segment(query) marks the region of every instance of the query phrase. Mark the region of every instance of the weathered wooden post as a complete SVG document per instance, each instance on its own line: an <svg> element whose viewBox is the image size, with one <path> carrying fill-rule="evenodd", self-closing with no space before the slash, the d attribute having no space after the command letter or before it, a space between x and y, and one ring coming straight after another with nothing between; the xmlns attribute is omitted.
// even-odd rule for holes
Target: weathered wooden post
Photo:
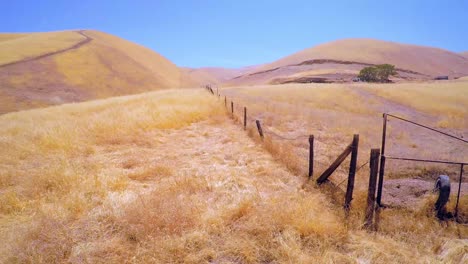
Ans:
<svg viewBox="0 0 468 264"><path fill-rule="evenodd" d="M351 152L352 150L352 146L351 144L346 147L346 148L337 158L322 174L318 177L316 181L318 185L319 185L325 182L329 177L339 166L346 158Z"/></svg>
<svg viewBox="0 0 468 264"><path fill-rule="evenodd" d="M377 193L377 202L378 206L382 206L381 200L384 177L385 167L385 153L386 135L387 119L387 115L385 112L383 115L383 125L382 136L381 151L380 162L379 179Z"/></svg>
<svg viewBox="0 0 468 264"><path fill-rule="evenodd" d="M231 112L233 116L234 114L234 104L232 100L231 102Z"/></svg>
<svg viewBox="0 0 468 264"><path fill-rule="evenodd" d="M351 147L352 148L348 179L346 195L345 196L345 204L344 206L346 211L348 212L349 210L352 199L354 186L355 177L357 162L358 151L359 141L359 134L354 134L353 139Z"/></svg>
<svg viewBox="0 0 468 264"><path fill-rule="evenodd" d="M264 137L260 121L258 120L256 120L256 123L259 134L262 140L263 140Z"/></svg>
<svg viewBox="0 0 468 264"><path fill-rule="evenodd" d="M247 122L247 109L248 108L244 107L244 130L246 130Z"/></svg>
<svg viewBox="0 0 468 264"><path fill-rule="evenodd" d="M375 201L376 203L375 197L378 171L380 150L378 149L372 149L370 156L370 173L368 190L367 205L365 213L365 221L364 226L369 229L372 228L375 208Z"/></svg>
<svg viewBox="0 0 468 264"><path fill-rule="evenodd" d="M459 184L458 188L457 199L455 209L455 216L458 223L459 220L459 213L458 211L460 195L462 182L463 174L464 164L462 163L461 165L459 179Z"/></svg>
<svg viewBox="0 0 468 264"><path fill-rule="evenodd" d="M309 138L309 168L308 175L309 181L312 178L313 174L313 169L314 151L314 135L310 135Z"/></svg>
<svg viewBox="0 0 468 264"><path fill-rule="evenodd" d="M225 101L224 99L225 103L225 107L227 108L227 97L225 95Z"/></svg>

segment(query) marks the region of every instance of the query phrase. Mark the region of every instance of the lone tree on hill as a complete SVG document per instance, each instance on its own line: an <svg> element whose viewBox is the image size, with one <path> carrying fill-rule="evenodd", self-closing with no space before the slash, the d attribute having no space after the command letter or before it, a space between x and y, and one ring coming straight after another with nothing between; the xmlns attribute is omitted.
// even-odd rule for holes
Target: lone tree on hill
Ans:
<svg viewBox="0 0 468 264"><path fill-rule="evenodd" d="M383 65L379 65L368 67L363 68L360 72L358 76L362 81L371 82L389 82L389 76L393 76L397 74L396 70L394 65L386 64L381 64Z"/></svg>

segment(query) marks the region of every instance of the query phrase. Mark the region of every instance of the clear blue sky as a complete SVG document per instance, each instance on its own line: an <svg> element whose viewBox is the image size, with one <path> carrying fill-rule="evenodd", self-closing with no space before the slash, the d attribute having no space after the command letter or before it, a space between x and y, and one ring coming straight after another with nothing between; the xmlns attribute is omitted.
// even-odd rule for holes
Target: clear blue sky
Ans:
<svg viewBox="0 0 468 264"><path fill-rule="evenodd" d="M1 3L0 32L25 32L48 31L68 29L95 29L117 35L151 48L180 66L198 67L203 66L214 66L235 67L265 63L318 44L343 38L366 37L415 44L438 47L457 52L468 50L468 0L450 1L396 1L377 0L369 1L296 0L280 1L221 1L136 1L89 0L67 1L43 1L5 0Z"/></svg>

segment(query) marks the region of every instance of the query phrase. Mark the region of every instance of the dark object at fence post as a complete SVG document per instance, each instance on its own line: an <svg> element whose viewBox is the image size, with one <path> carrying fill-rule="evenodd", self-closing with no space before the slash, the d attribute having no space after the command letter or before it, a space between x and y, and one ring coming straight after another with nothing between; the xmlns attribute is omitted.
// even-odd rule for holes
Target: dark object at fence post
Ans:
<svg viewBox="0 0 468 264"><path fill-rule="evenodd" d="M445 206L449 200L450 194L451 185L450 184L450 178L446 175L440 175L437 180L434 189L439 191L439 195L437 200L434 206L434 208L437 212L437 217L442 220L443 220L446 215L446 211Z"/></svg>
<svg viewBox="0 0 468 264"><path fill-rule="evenodd" d="M372 225L374 215L375 207L375 195L376 191L377 177L379 161L378 159L380 154L380 149L371 149L370 160L370 173L368 190L367 205L365 213L365 221L364 226L369 229Z"/></svg>
<svg viewBox="0 0 468 264"><path fill-rule="evenodd" d="M330 166L324 171L316 181L319 185L326 181L328 178L338 167L346 158L351 152L352 150L352 145L348 145L346 148Z"/></svg>
<svg viewBox="0 0 468 264"><path fill-rule="evenodd" d="M261 125L259 120L256 120L256 123L259 134L262 139L264 138L263 132L261 126Z"/></svg>
<svg viewBox="0 0 468 264"><path fill-rule="evenodd" d="M356 134L353 137L353 141L351 147L352 148L350 165L348 178L347 189L345 197L345 204L344 206L346 211L349 211L350 205L352 200L354 185L355 176L357 163L358 150L359 142L359 136L360 135Z"/></svg>
<svg viewBox="0 0 468 264"><path fill-rule="evenodd" d="M457 222L459 219L458 209L460 196L461 188L463 173L464 164L461 164L459 180L459 184L458 189L457 198L455 210L455 215Z"/></svg>
<svg viewBox="0 0 468 264"><path fill-rule="evenodd" d="M246 129L247 123L247 109L248 108L244 107L244 131Z"/></svg>
<svg viewBox="0 0 468 264"><path fill-rule="evenodd" d="M225 101L224 99L225 103L225 107L227 108L227 97L225 95Z"/></svg>
<svg viewBox="0 0 468 264"><path fill-rule="evenodd" d="M384 176L385 166L385 151L386 135L387 119L387 115L385 112L383 115L383 123L382 140L381 151L380 164L379 177L377 193L377 202L378 206L382 206L381 200Z"/></svg>
<svg viewBox="0 0 468 264"><path fill-rule="evenodd" d="M309 138L309 168L308 175L309 181L312 178L313 174L313 169L314 151L314 135L310 135Z"/></svg>
<svg viewBox="0 0 468 264"><path fill-rule="evenodd" d="M232 100L231 103L231 113L234 114L234 104Z"/></svg>

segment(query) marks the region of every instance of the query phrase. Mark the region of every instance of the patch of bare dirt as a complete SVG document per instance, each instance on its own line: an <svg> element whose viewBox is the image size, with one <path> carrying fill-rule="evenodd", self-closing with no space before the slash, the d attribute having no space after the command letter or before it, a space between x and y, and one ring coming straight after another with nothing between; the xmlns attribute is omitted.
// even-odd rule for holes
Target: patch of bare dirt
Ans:
<svg viewBox="0 0 468 264"><path fill-rule="evenodd" d="M384 180L384 185L382 198L382 202L387 205L398 207L402 207L410 209L415 209L419 208L419 205L425 196L438 194L433 192L435 181L431 181L420 179L410 179L390 179ZM450 199L455 199L458 191L458 181L455 179L451 179L451 186ZM464 182L461 186L461 195L466 195L468 192L468 183Z"/></svg>

